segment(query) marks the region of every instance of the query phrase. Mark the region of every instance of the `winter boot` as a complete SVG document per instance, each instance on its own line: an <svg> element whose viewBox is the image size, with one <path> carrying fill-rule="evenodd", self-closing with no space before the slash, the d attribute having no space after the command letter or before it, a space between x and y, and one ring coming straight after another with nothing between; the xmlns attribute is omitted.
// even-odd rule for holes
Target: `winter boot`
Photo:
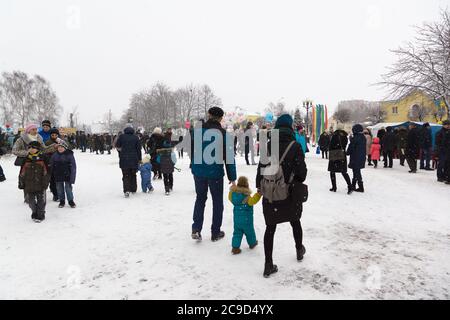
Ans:
<svg viewBox="0 0 450 320"><path fill-rule="evenodd" d="M351 185L348 185L348 190L347 194L349 195L354 191L355 191L356 184L356 180L354 179L353 178L352 183Z"/></svg>
<svg viewBox="0 0 450 320"><path fill-rule="evenodd" d="M59 206L58 204L58 208L63 208L65 205L65 201L60 201Z"/></svg>
<svg viewBox="0 0 450 320"><path fill-rule="evenodd" d="M2 182L6 180L5 176L3 175L1 175L0 178L0 182Z"/></svg>
<svg viewBox="0 0 450 320"><path fill-rule="evenodd" d="M126 197L127 199L130 195L130 192L124 192L125 199Z"/></svg>
<svg viewBox="0 0 450 320"><path fill-rule="evenodd" d="M265 263L265 266L263 275L266 279L267 278L272 274L276 273L278 270L277 265L275 265L272 263Z"/></svg>
<svg viewBox="0 0 450 320"><path fill-rule="evenodd" d="M191 238L192 236L192 239L196 240L201 241L202 239L201 233L198 231L194 231L193 229L192 233Z"/></svg>
<svg viewBox="0 0 450 320"><path fill-rule="evenodd" d="M58 196L55 196L54 194L53 199L54 202L58 202L59 201Z"/></svg>
<svg viewBox="0 0 450 320"><path fill-rule="evenodd" d="M258 241L256 241L255 244L249 246L250 249L254 249L258 244Z"/></svg>
<svg viewBox="0 0 450 320"><path fill-rule="evenodd" d="M297 251L297 260L299 261L303 260L303 257L306 252L306 250L304 246L302 244L302 248L300 249L295 250Z"/></svg>
<svg viewBox="0 0 450 320"><path fill-rule="evenodd" d="M239 248L234 248L233 246L231 253L232 251L232 254L237 255L235 254L240 254L241 253L241 249Z"/></svg>
<svg viewBox="0 0 450 320"><path fill-rule="evenodd" d="M358 182L358 188L355 190L353 191L358 192L364 193L364 188L362 180L361 182Z"/></svg>
<svg viewBox="0 0 450 320"><path fill-rule="evenodd" d="M70 207L73 208L77 207L76 206L76 205L73 200L72 200L68 202Z"/></svg>
<svg viewBox="0 0 450 320"><path fill-rule="evenodd" d="M336 179L336 177L332 178L334 177L331 177L332 188L330 189L329 190L329 191L334 192L338 191L337 190Z"/></svg>
<svg viewBox="0 0 450 320"><path fill-rule="evenodd" d="M225 234L223 231L220 231L218 234L214 235L211 236L211 241L215 242L223 238L224 238Z"/></svg>

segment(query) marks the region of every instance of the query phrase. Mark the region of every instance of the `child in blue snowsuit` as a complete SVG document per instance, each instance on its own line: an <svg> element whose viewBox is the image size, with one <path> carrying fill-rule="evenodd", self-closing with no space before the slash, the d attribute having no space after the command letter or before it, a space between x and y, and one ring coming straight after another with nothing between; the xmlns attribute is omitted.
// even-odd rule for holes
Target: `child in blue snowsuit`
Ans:
<svg viewBox="0 0 450 320"><path fill-rule="evenodd" d="M237 185L230 188L229 196L229 200L233 203L234 207L233 211L234 229L232 241L232 253L237 254L241 253L240 246L244 234L251 250L258 244L254 227L253 218L253 206L260 200L261 196L258 192L252 196L249 187L248 179L243 176L239 177Z"/></svg>
<svg viewBox="0 0 450 320"><path fill-rule="evenodd" d="M147 156L142 159L142 163L139 168L139 169L141 176L141 180L142 192L146 193L148 191L150 192L154 190L153 186L152 188L151 180L152 166L150 162L150 158Z"/></svg>

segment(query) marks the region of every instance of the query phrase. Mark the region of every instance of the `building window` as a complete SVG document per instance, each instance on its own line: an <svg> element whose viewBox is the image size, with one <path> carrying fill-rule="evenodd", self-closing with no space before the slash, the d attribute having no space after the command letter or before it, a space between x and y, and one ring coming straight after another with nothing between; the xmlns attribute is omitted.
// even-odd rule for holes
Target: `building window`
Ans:
<svg viewBox="0 0 450 320"><path fill-rule="evenodd" d="M392 107L392 113L394 114L398 114L398 107Z"/></svg>

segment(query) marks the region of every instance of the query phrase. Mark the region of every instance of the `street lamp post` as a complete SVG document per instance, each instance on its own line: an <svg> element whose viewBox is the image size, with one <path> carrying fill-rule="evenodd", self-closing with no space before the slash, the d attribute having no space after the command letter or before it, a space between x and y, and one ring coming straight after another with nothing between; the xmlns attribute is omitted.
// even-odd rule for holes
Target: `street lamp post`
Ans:
<svg viewBox="0 0 450 320"><path fill-rule="evenodd" d="M302 105L306 110L306 130L308 137L309 135L309 109L311 109L313 105L311 100L307 99L303 101Z"/></svg>

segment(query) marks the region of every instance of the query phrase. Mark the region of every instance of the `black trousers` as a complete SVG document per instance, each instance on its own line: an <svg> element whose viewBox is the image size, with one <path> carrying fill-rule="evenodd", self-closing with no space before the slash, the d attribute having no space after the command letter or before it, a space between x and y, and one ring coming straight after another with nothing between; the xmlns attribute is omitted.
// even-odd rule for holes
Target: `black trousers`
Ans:
<svg viewBox="0 0 450 320"><path fill-rule="evenodd" d="M135 169L122 169L123 179L122 177L123 185L123 192L136 192L137 190L137 181L136 174L137 170Z"/></svg>
<svg viewBox="0 0 450 320"><path fill-rule="evenodd" d="M46 194L45 189L44 191L27 193L26 196L28 200L29 207L31 208L32 212L31 218L34 219L44 220L45 218L46 196Z"/></svg>
<svg viewBox="0 0 450 320"><path fill-rule="evenodd" d="M388 165L391 169L393 166L393 151L385 151L384 154L384 167L388 167Z"/></svg>
<svg viewBox="0 0 450 320"><path fill-rule="evenodd" d="M327 160L328 158L328 150L324 150L326 151L322 151L322 159L324 159L324 155Z"/></svg>
<svg viewBox="0 0 450 320"><path fill-rule="evenodd" d="M332 187L335 189L337 188L336 177L336 173L334 172L330 172L330 178L332 183ZM351 186L351 181L349 176L347 172L343 172L341 173L345 180L347 184L347 186Z"/></svg>
<svg viewBox="0 0 450 320"><path fill-rule="evenodd" d="M172 189L173 189L173 173L169 173L171 174L163 174L165 190L167 192Z"/></svg>
<svg viewBox="0 0 450 320"><path fill-rule="evenodd" d="M273 248L274 236L276 229L276 225L267 225L264 237L265 263L273 263L272 255L273 253ZM296 249L301 249L302 247L303 233L300 220L295 221L290 223L292 227L293 235L295 241Z"/></svg>
<svg viewBox="0 0 450 320"><path fill-rule="evenodd" d="M53 175L51 175L50 184L50 190L54 198L58 198L58 193L57 191L55 179Z"/></svg>
<svg viewBox="0 0 450 320"><path fill-rule="evenodd" d="M353 183L351 184L356 185L356 181L359 184L363 182L361 171L361 169L352 169L353 173Z"/></svg>
<svg viewBox="0 0 450 320"><path fill-rule="evenodd" d="M406 159L409 167L411 171L417 171L417 160L414 156L414 158L408 156Z"/></svg>
<svg viewBox="0 0 450 320"><path fill-rule="evenodd" d="M372 164L371 155L370 154L368 155L367 156L368 165L371 165Z"/></svg>
<svg viewBox="0 0 450 320"><path fill-rule="evenodd" d="M179 158L183 158L183 156L184 150L182 149L178 151L179 157Z"/></svg>

